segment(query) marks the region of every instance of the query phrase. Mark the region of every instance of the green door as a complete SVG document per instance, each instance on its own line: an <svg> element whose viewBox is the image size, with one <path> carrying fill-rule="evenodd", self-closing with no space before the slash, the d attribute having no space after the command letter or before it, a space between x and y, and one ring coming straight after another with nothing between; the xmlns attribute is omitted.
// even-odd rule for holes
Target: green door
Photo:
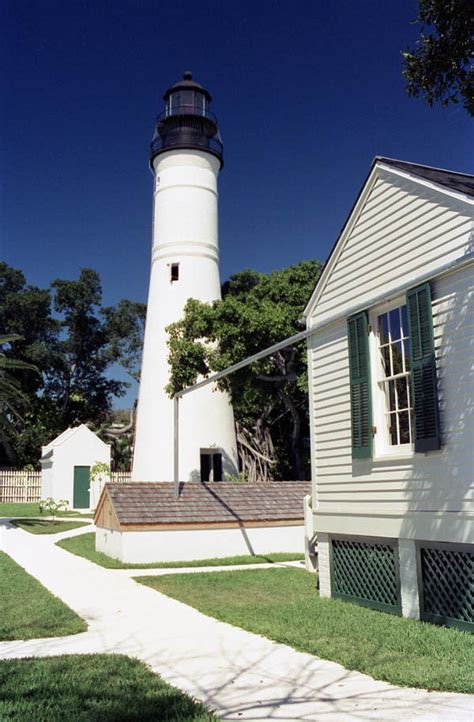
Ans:
<svg viewBox="0 0 474 722"><path fill-rule="evenodd" d="M89 488L90 484L90 466L74 466L73 508L89 508L90 504Z"/></svg>

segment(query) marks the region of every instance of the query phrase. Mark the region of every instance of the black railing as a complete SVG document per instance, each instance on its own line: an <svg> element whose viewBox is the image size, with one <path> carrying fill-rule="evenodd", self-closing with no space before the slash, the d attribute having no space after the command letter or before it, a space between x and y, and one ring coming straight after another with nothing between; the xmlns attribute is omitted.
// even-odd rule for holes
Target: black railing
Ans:
<svg viewBox="0 0 474 722"><path fill-rule="evenodd" d="M152 158L159 153L174 148L201 148L210 152L218 156L222 161L223 151L223 145L218 136L209 138L202 134L182 130L181 132L174 134L157 135L152 141L151 146L151 156Z"/></svg>
<svg viewBox="0 0 474 722"><path fill-rule="evenodd" d="M217 156L222 162L223 150L223 145L218 132L217 123L214 115L207 111L207 115L198 115L194 113L176 113L170 114L165 111L158 118L154 137L151 144L151 158L159 153L169 149L186 148L193 148L206 150ZM187 106L179 106L182 108Z"/></svg>

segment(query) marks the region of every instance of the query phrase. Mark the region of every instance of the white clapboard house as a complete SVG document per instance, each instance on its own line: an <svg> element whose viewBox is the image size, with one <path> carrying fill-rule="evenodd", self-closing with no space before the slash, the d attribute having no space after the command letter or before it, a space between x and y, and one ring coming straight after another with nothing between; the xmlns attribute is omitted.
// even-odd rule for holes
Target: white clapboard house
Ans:
<svg viewBox="0 0 474 722"><path fill-rule="evenodd" d="M474 630L474 511L473 488L474 450L473 315L474 237L473 226L474 176L378 157L340 234L306 310L307 326L315 331L309 339L309 361L313 483L312 494L313 520L318 543L321 594L408 616Z"/></svg>

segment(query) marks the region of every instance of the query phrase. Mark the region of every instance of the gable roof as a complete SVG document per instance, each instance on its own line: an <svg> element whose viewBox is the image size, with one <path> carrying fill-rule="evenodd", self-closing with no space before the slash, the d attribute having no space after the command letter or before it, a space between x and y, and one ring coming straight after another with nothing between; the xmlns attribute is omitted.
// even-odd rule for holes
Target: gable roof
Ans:
<svg viewBox="0 0 474 722"><path fill-rule="evenodd" d="M53 450L56 446L62 443L76 432L79 427L69 427L56 437L45 446L43 448L43 454Z"/></svg>
<svg viewBox="0 0 474 722"><path fill-rule="evenodd" d="M374 159L373 165L377 162L387 165L449 189L455 191L474 197L474 176L472 175L433 167L379 156Z"/></svg>
<svg viewBox="0 0 474 722"><path fill-rule="evenodd" d="M42 447L42 457L49 455L53 452L55 448L67 441L79 431L83 433L84 431L94 436L99 441L106 446L109 446L104 442L85 424L81 424L75 427L69 427L46 445Z"/></svg>
<svg viewBox="0 0 474 722"><path fill-rule="evenodd" d="M353 204L338 236L332 248L303 313L303 317L308 317L326 284L336 255L344 242L353 222L358 215L369 191L376 179L379 168L398 174L402 173L405 177L409 177L414 182L428 182L447 194L457 193L468 202L465 196L474 199L474 175L466 174L380 156L376 156L373 161L369 172Z"/></svg>
<svg viewBox="0 0 474 722"><path fill-rule="evenodd" d="M183 482L180 486L180 498L176 499L174 491L174 484L170 482L149 482L109 483L105 485L96 512L95 522L100 525L100 510L104 503L110 502L120 525L132 525L207 524L239 524L243 522L267 522L290 521L303 523L303 497L310 493L311 481L283 481L282 482L248 483L216 482Z"/></svg>

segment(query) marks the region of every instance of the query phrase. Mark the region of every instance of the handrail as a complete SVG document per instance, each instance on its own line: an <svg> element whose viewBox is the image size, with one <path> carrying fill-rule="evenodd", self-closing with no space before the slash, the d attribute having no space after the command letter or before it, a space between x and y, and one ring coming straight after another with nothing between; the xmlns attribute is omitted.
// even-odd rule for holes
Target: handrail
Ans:
<svg viewBox="0 0 474 722"><path fill-rule="evenodd" d="M223 144L217 136L209 138L202 134L190 132L184 132L182 131L174 135L158 135L152 140L151 147L151 155L152 157L165 150L176 148L200 148L207 150L216 155L222 160L223 150Z"/></svg>

